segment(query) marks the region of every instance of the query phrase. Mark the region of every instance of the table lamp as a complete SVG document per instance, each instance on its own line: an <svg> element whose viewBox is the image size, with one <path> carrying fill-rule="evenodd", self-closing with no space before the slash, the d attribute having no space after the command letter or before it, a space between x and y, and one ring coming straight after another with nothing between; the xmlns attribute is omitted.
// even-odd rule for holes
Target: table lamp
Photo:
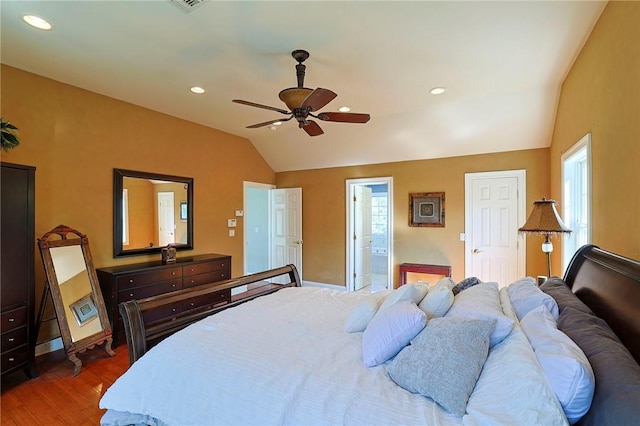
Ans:
<svg viewBox="0 0 640 426"><path fill-rule="evenodd" d="M526 222L519 230L519 232L528 233L536 233L544 235L545 239L542 245L542 251L547 255L547 276L551 277L551 260L550 255L553 250L553 245L550 240L550 236L559 233L570 233L571 231L561 220L556 209L554 200L548 200L543 197L542 200L535 201L534 205L529 217Z"/></svg>

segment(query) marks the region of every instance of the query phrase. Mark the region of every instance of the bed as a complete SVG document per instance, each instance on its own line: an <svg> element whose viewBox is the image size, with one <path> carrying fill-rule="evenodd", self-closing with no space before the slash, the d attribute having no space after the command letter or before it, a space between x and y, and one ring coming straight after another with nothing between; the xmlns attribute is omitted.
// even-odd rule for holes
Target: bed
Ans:
<svg viewBox="0 0 640 426"><path fill-rule="evenodd" d="M500 287L497 283L441 282L425 290L421 284L408 284L392 291L371 295L303 287L293 265L228 281L221 285L231 288L252 285L265 290L248 294L225 307L218 307L161 324L144 324L144 312L213 291L210 285L123 304L120 308L124 319L131 366L103 395L99 406L106 410L101 425L327 424L546 425L612 425L637 424L640 411L640 263L588 245L577 251L563 279L554 277L538 287L530 277ZM555 343L562 342L559 355Z"/></svg>

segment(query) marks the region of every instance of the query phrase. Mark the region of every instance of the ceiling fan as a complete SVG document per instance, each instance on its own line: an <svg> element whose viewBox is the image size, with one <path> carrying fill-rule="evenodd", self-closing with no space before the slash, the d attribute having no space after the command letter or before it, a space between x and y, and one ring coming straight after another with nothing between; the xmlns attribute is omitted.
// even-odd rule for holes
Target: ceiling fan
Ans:
<svg viewBox="0 0 640 426"><path fill-rule="evenodd" d="M298 127L304 129L309 136L317 136L324 133L320 126L308 117L313 117L323 121L350 123L365 123L369 121L371 115L362 113L332 112L314 113L325 106L337 96L332 90L322 88L312 89L303 87L306 67L303 63L310 56L306 50L294 50L291 55L298 63L296 67L297 87L284 89L279 94L279 98L285 103L289 110L264 105L234 98L233 102L245 105L276 111L290 117L283 119L277 119L248 126L246 128L257 128L271 125L275 123L296 119L298 123Z"/></svg>

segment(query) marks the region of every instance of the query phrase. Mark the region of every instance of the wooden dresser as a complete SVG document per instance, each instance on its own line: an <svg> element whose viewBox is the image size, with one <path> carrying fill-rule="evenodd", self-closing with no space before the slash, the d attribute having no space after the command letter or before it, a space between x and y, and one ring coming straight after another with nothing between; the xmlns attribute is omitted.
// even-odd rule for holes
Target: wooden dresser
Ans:
<svg viewBox="0 0 640 426"><path fill-rule="evenodd" d="M226 280L231 278L231 257L227 255L215 254L206 254L178 258L176 263L164 264L159 260L127 265L100 268L96 270L106 307L112 327L115 345L125 341L123 323L118 308L119 304L129 300L146 298L208 283ZM227 289L201 297L187 300L147 312L143 316L147 326L179 314L200 309L206 309L212 306L220 305L231 302L231 292Z"/></svg>
<svg viewBox="0 0 640 426"><path fill-rule="evenodd" d="M34 293L35 224L34 220L35 204L35 167L2 163L0 180L1 206L1 256L0 263L1 277L0 281L1 351L1 372L2 376L24 368L28 375L32 377L36 376L35 365L35 357L34 314L35 310Z"/></svg>

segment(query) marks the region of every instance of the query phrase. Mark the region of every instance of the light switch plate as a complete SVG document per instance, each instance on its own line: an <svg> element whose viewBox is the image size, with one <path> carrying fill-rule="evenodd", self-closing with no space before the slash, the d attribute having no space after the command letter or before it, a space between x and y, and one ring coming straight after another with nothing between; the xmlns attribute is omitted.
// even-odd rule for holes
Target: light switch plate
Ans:
<svg viewBox="0 0 640 426"><path fill-rule="evenodd" d="M228 219L228 227L235 227L237 226L237 222L236 219Z"/></svg>
<svg viewBox="0 0 640 426"><path fill-rule="evenodd" d="M229 235L230 237L234 237L235 235L235 230L233 229L229 229Z"/></svg>
<svg viewBox="0 0 640 426"><path fill-rule="evenodd" d="M243 214L243 210L235 210L235 216L238 217L242 217L244 213Z"/></svg>

